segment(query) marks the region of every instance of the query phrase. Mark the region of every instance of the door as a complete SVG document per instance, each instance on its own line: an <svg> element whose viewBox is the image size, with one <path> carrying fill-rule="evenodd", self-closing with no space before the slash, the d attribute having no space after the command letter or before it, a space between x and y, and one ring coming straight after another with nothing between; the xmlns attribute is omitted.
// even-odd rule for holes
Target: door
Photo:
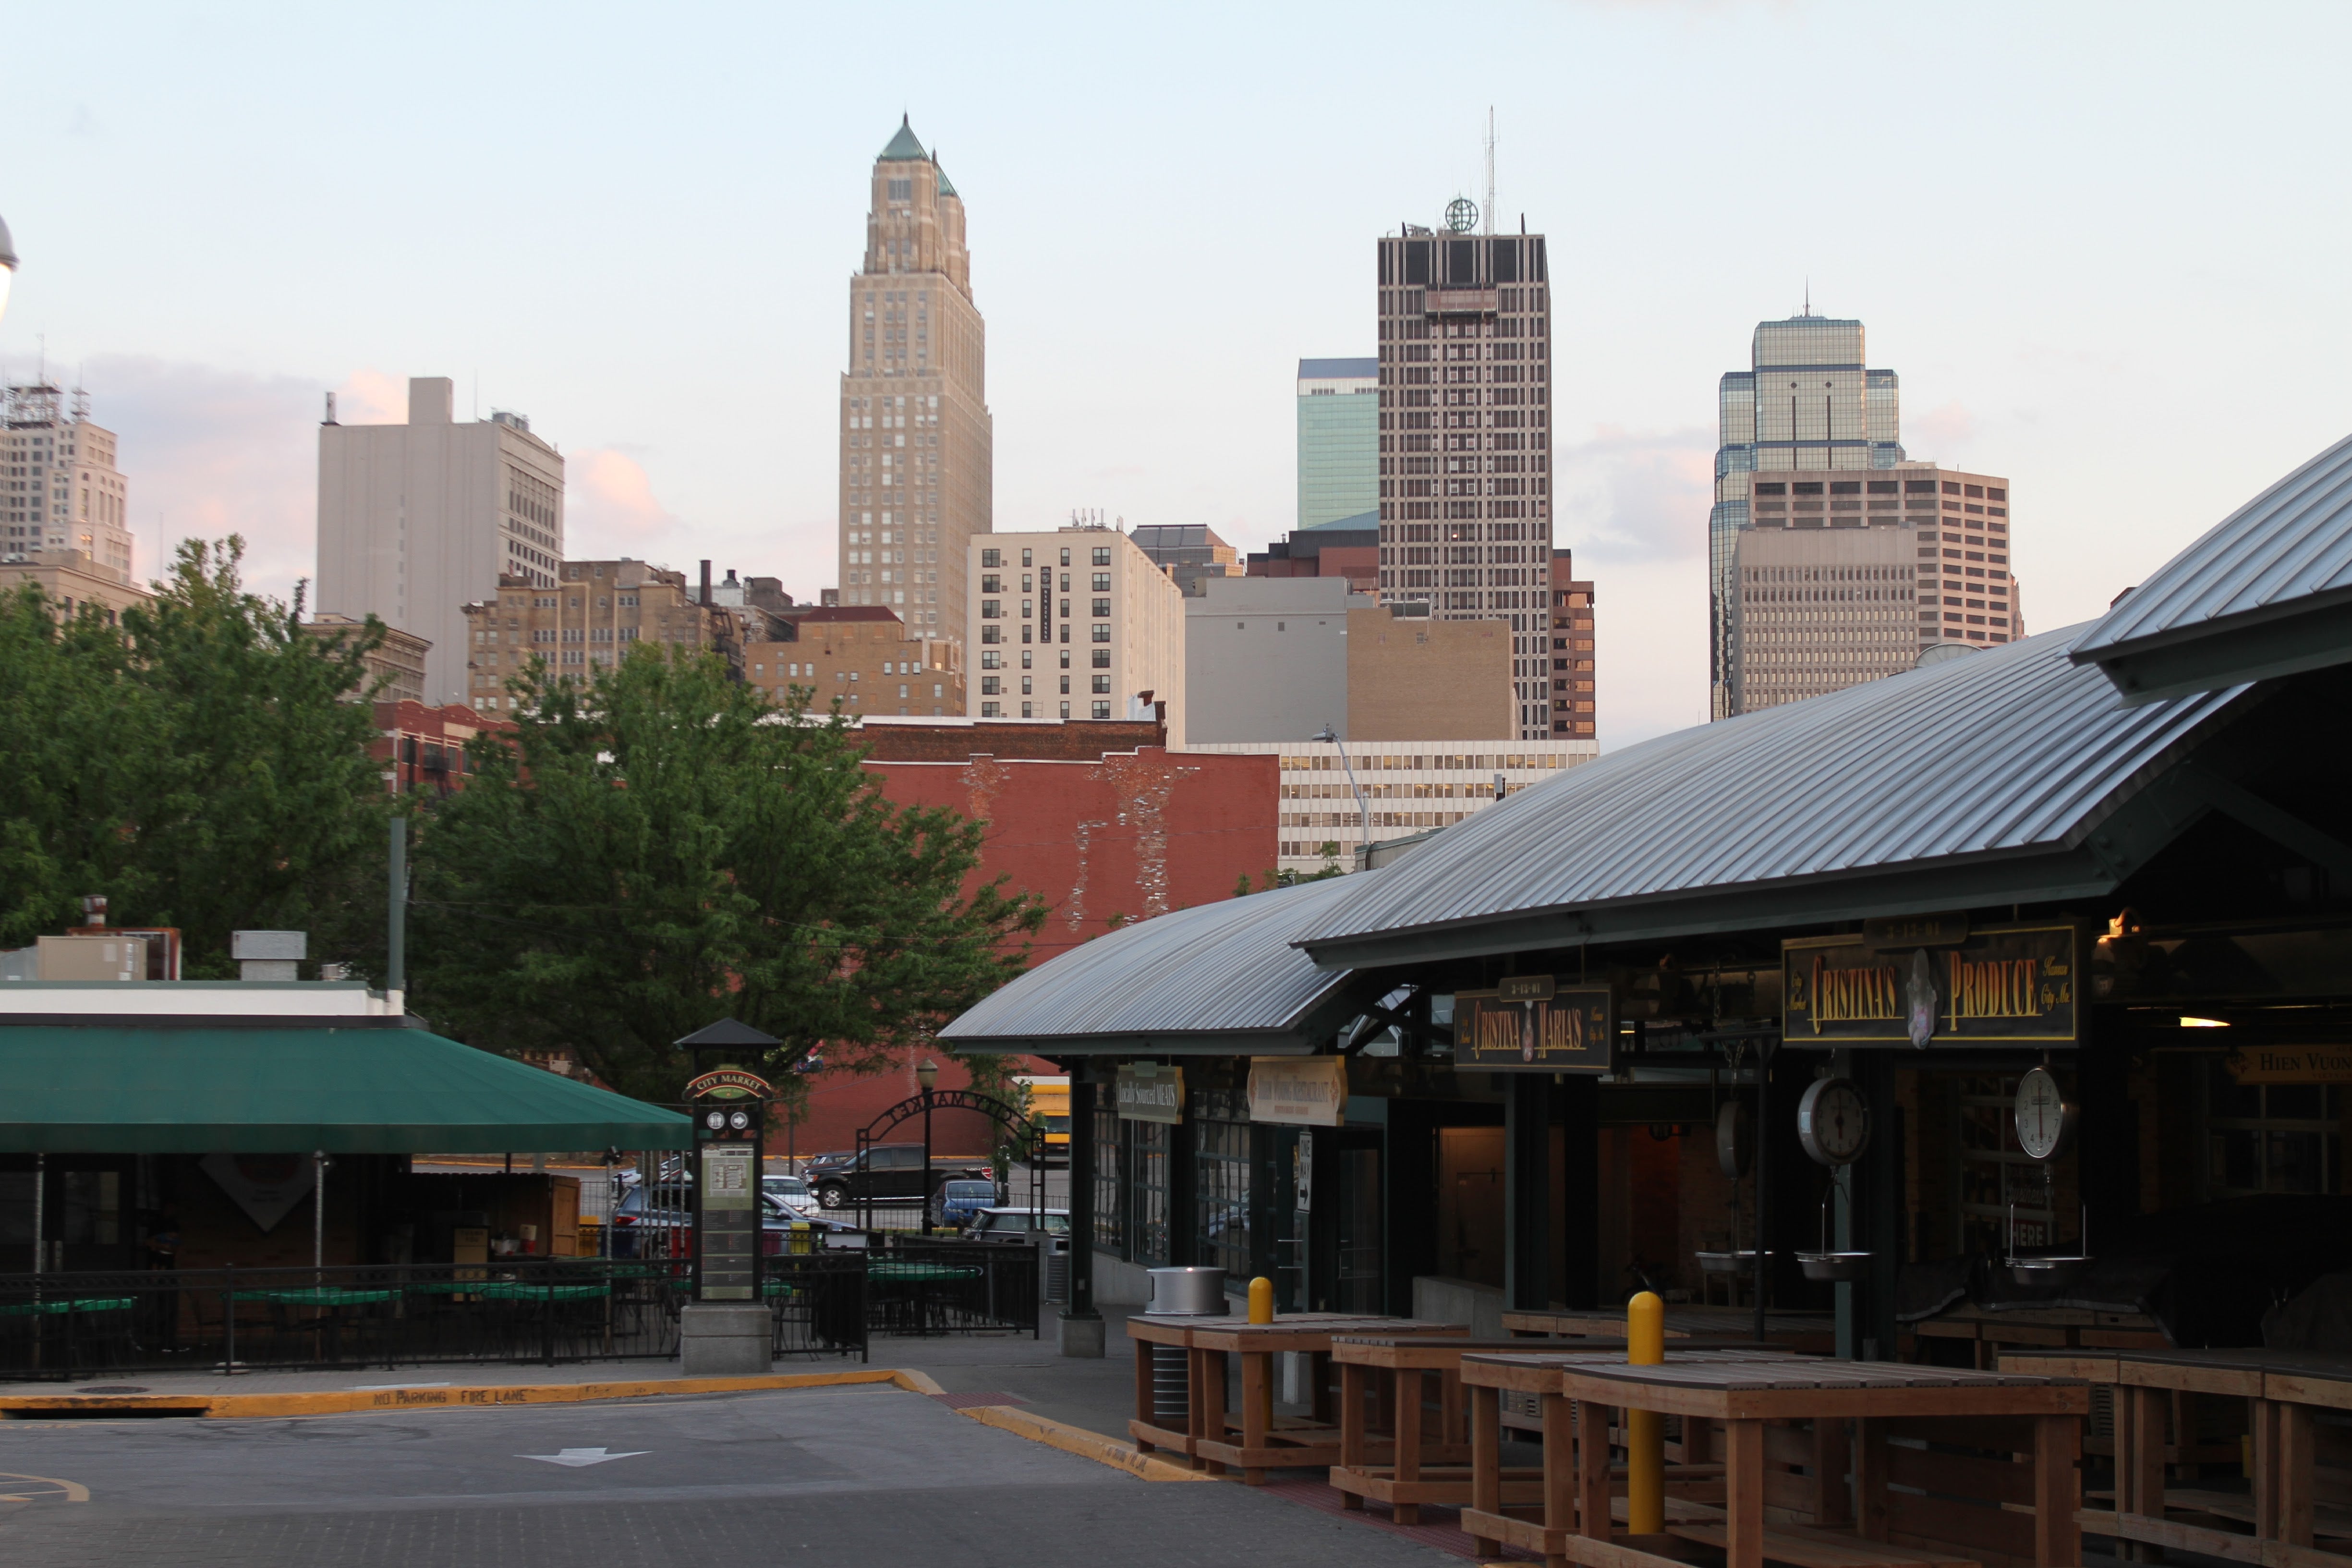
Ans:
<svg viewBox="0 0 2352 1568"><path fill-rule="evenodd" d="M1339 1164L1339 1179L1337 1201L1339 1225L1336 1253L1335 1309L1344 1312L1379 1313L1383 1310L1383 1236L1381 1152L1377 1142L1353 1145L1341 1149Z"/></svg>

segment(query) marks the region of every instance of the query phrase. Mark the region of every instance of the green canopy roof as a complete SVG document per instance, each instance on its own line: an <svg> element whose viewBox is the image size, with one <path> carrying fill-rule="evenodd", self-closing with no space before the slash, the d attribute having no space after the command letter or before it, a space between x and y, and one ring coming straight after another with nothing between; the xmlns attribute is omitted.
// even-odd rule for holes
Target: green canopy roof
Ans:
<svg viewBox="0 0 2352 1568"><path fill-rule="evenodd" d="M688 1147L691 1123L684 1116L411 1027L350 1026L175 1027L106 1019L85 1025L0 1026L0 1152L539 1152L605 1148L652 1149Z"/></svg>
<svg viewBox="0 0 2352 1568"><path fill-rule="evenodd" d="M902 116L902 123L880 154L877 161L921 161L927 159L928 155L908 123L906 117Z"/></svg>

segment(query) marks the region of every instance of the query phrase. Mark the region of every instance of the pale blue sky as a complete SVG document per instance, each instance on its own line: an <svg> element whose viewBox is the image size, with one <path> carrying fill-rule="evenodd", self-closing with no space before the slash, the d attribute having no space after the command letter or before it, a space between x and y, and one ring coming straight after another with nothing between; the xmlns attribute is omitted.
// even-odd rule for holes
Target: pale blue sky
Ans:
<svg viewBox="0 0 2352 1568"><path fill-rule="evenodd" d="M412 374L456 376L459 405L519 408L572 458L572 550L777 574L798 594L832 582L835 393L870 162L906 110L968 202L976 297L988 321L999 527L1043 527L1084 506L1141 522L1201 521L1253 548L1291 525L1294 360L1372 352L1372 237L1477 186L1485 110L1497 112L1502 215L1551 236L1562 537L1601 587L1603 742L1615 745L1705 717L1703 547L1717 374L1745 363L1753 322L1800 304L1867 322L1871 363L1900 372L1909 453L2011 477L2023 606L2037 629L2084 617L2243 499L2347 429L2336 373L2348 331L2344 84L2352 12L2340 5L1622 4L1444 6L21 6L12 19L0 205L25 263L0 332L0 366L18 376L45 334L52 366L82 367L99 421L120 428L142 538L239 528L256 539L257 577L281 592L310 570L313 425L327 387L361 418Z"/></svg>

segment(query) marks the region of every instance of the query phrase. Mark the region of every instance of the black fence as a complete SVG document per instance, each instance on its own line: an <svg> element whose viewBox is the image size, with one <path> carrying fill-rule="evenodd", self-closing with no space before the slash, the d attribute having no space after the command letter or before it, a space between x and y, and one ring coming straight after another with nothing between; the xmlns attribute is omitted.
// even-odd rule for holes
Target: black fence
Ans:
<svg viewBox="0 0 2352 1568"><path fill-rule="evenodd" d="M691 1298L691 1265L680 1258L503 1258L482 1264L158 1270L0 1276L0 1381L79 1378L144 1371L399 1367L416 1364L518 1363L674 1358L678 1352L678 1311ZM775 1357L867 1356L870 1335L1038 1331L1036 1248L872 1237L874 1247L773 1255L762 1260Z"/></svg>

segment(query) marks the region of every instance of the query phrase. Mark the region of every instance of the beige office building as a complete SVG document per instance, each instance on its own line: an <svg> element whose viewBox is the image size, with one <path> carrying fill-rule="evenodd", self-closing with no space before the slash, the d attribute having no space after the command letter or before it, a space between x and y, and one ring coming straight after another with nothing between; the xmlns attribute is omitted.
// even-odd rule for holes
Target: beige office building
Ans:
<svg viewBox="0 0 2352 1568"><path fill-rule="evenodd" d="M1448 826L1512 794L1598 758L1599 747L1591 740L1521 741L1463 738L1395 742L1347 742L1345 763L1335 746L1286 741L1187 744L1183 752L1278 755L1279 759L1278 869L1310 873L1323 867L1325 846L1334 847L1339 866L1352 870L1359 847Z"/></svg>
<svg viewBox="0 0 2352 1568"><path fill-rule="evenodd" d="M793 639L751 644L745 650L745 679L763 689L781 705L794 688L805 690L810 711L824 713L838 700L845 714L963 718L966 701L961 646L943 638L919 638L883 606L824 606L793 617Z"/></svg>
<svg viewBox="0 0 2352 1568"><path fill-rule="evenodd" d="M1549 324L1547 247L1542 235L1475 235L1475 211L1460 200L1448 212L1458 231L1438 234L1416 227L1379 241L1380 596L1386 602L1422 600L1441 619L1506 619L1513 626L1514 721L1522 738L1543 739L1552 734L1550 674L1551 473L1549 464Z"/></svg>
<svg viewBox="0 0 2352 1568"><path fill-rule="evenodd" d="M471 700L467 606L499 594L505 577L551 589L562 566L564 464L555 447L531 433L526 417L498 411L488 419L456 423L451 379L412 378L406 424L344 425L335 422L331 399L320 432L317 609L361 619L368 614L428 642L424 700L432 704Z"/></svg>
<svg viewBox="0 0 2352 1568"><path fill-rule="evenodd" d="M969 712L979 718L1120 719L1141 716L1143 702L1164 703L1169 734L1183 736L1185 730L1185 600L1176 584L1131 539L1115 529L1088 526L1044 532L998 533L971 542L969 624L974 627L978 658Z"/></svg>
<svg viewBox="0 0 2352 1568"><path fill-rule="evenodd" d="M465 657L465 692L457 700L484 713L509 712L522 705L504 687L535 658L545 659L550 678L584 682L641 644L715 650L740 674L744 654L740 619L735 608L701 602L700 591L681 572L627 560L560 563L546 584L511 574L500 577L496 594L462 605L458 647Z"/></svg>
<svg viewBox="0 0 2352 1568"><path fill-rule="evenodd" d="M357 690L346 694L346 700L409 701L423 702L429 643L425 639L388 626L379 647L362 657L367 682ZM314 614L302 629L320 640L341 637L355 641L366 631L363 620L337 614Z"/></svg>
<svg viewBox="0 0 2352 1568"><path fill-rule="evenodd" d="M850 291L849 362L841 388L839 592L842 605L888 607L914 636L966 642L968 542L992 528L992 423L985 402L985 325L972 300L963 205L943 171L904 122L874 164L865 260Z"/></svg>
<svg viewBox="0 0 2352 1568"><path fill-rule="evenodd" d="M37 584L59 620L70 619L86 605L97 605L109 624L117 624L123 610L152 604L153 595L111 569L100 566L79 550L44 550L37 552L0 552L0 593L11 592L27 584Z"/></svg>
<svg viewBox="0 0 2352 1568"><path fill-rule="evenodd" d="M0 557L30 556L42 552L79 552L93 571L122 584L132 582L136 565L129 521L126 477L118 469L116 434L89 423L87 395L77 391L69 406L62 388L45 381L7 387L0 408Z"/></svg>
<svg viewBox="0 0 2352 1568"><path fill-rule="evenodd" d="M1884 470L1801 470L1748 475L1750 522L1736 538L1730 664L1738 712L1786 703L1912 668L1930 648L1989 647L2025 635L2021 604L2011 569L2009 486L2005 479L1906 462Z"/></svg>

